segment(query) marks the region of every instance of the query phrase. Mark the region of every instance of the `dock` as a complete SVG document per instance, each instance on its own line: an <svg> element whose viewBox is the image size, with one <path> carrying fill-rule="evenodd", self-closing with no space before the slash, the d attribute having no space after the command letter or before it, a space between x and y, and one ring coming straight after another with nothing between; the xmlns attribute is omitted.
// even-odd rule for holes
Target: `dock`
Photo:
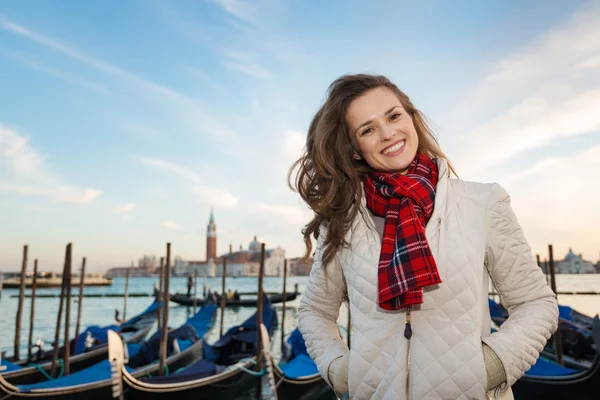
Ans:
<svg viewBox="0 0 600 400"><path fill-rule="evenodd" d="M112 286L112 279L97 275L88 276L84 277L84 283L85 287L93 287ZM62 283L62 278L54 276L49 278L41 277L37 277L37 289L52 288L60 288ZM20 288L21 278L10 278L8 279L4 279L3 285L4 289L16 289ZM25 280L25 284L26 288L32 288L33 277L27 277ZM72 286L79 286L81 277L74 276L72 280Z"/></svg>
<svg viewBox="0 0 600 400"><path fill-rule="evenodd" d="M121 298L125 297L125 293L84 293L81 297L88 298ZM38 298L60 298L60 293L47 294L43 294L37 293L35 297ZM153 297L153 294L149 293L128 293L127 297ZM31 294L25 294L24 298L31 298ZM19 296L18 294L10 296L13 298L18 298Z"/></svg>

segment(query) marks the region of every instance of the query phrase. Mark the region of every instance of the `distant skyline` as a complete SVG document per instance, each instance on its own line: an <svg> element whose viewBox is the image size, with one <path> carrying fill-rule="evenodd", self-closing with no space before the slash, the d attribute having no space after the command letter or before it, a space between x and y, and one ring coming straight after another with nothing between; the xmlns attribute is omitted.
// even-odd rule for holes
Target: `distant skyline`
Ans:
<svg viewBox="0 0 600 400"><path fill-rule="evenodd" d="M289 258L304 254L301 229L312 213L287 186L287 170L302 151L308 125L330 82L344 73L368 72L389 75L435 125L441 145L463 179L501 184L511 194L512 204L535 254L547 257L547 244L553 243L555 258L563 258L569 248L596 264L600 254L600 1L515 0L479 2L339 1L210 0L102 2L42 2L7 0L0 5L0 271L18 270L24 243L30 246L30 270L36 257L42 270L60 271L67 242L73 242L75 266L86 255L90 273L135 262L145 254L163 255L166 242L172 242L173 256L202 260L206 253L206 224L214 206L218 255L248 244L255 235L269 247L283 246Z"/></svg>

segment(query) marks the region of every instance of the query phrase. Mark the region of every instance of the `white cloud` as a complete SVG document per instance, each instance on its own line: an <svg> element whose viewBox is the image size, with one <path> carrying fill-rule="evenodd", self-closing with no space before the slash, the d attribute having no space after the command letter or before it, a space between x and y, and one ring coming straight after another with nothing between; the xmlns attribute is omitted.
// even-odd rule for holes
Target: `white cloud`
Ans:
<svg viewBox="0 0 600 400"><path fill-rule="evenodd" d="M96 82L91 81L74 74L56 69L53 68L21 53L8 49L0 48L0 52L10 58L33 70L39 71L48 75L69 83L79 86L87 90L97 93L106 93L107 89L102 85Z"/></svg>
<svg viewBox="0 0 600 400"><path fill-rule="evenodd" d="M306 207L305 207L260 203L256 205L258 211L270 216L273 220L287 224L303 226L311 220L313 216L313 212Z"/></svg>
<svg viewBox="0 0 600 400"><path fill-rule="evenodd" d="M123 220L127 220L128 219L130 214L135 208L136 207L134 203L128 203L126 204L121 205L114 207L111 211L115 214L120 215Z"/></svg>
<svg viewBox="0 0 600 400"><path fill-rule="evenodd" d="M549 145L565 137L600 131L600 83L596 69L600 47L600 3L596 3L571 17L563 24L545 33L537 40L501 60L494 69L469 92L462 103L452 113L449 124L451 130L467 133L456 135L448 144L452 158L460 171L479 173L485 168L499 166L509 158L520 153Z"/></svg>
<svg viewBox="0 0 600 400"><path fill-rule="evenodd" d="M295 131L289 130L285 132L283 140L283 149L286 156L290 158L297 159L300 155L306 143L306 134L299 131Z"/></svg>
<svg viewBox="0 0 600 400"><path fill-rule="evenodd" d="M207 111L207 106L197 99L189 97L182 93L139 76L111 63L74 49L67 45L47 37L28 28L17 24L0 15L0 28L12 33L26 38L94 68L119 78L138 89L138 99L145 102L158 102L160 111L172 114L174 120L187 124L187 128L195 132L200 131L210 136L215 140L229 145L224 149L233 153L239 150L234 144L238 143L243 147L236 133L216 118L213 113ZM259 69L254 72L260 73Z"/></svg>
<svg viewBox="0 0 600 400"><path fill-rule="evenodd" d="M467 152L460 157L460 164L469 168L482 168L494 166L516 154L529 150L545 146L561 138L580 135L600 131L600 88L588 91L564 91L559 95L554 87L547 87L544 92L526 99L505 113L474 129L460 143Z"/></svg>
<svg viewBox="0 0 600 400"><path fill-rule="evenodd" d="M196 184L200 184L203 180L201 176L197 173L190 169L181 165L168 162L163 160L150 158L141 158L140 161L142 164L159 168L169 171L178 175Z"/></svg>
<svg viewBox="0 0 600 400"><path fill-rule="evenodd" d="M0 192L49 198L55 201L76 204L85 204L91 202L101 195L102 191L96 189L75 187L63 183L58 175L51 171L44 157L31 144L30 138L0 125L0 162L7 165L8 175L0 181Z"/></svg>
<svg viewBox="0 0 600 400"><path fill-rule="evenodd" d="M598 196L600 192L600 174L596 173L599 169L600 161L600 143L573 155L561 157L550 157L543 159L519 173L499 180L511 195L511 203L534 250L544 253L548 243L554 243L558 254L562 254L570 246L595 261L598 253L598 224L594 221L600 221L600 209L598 205Z"/></svg>
<svg viewBox="0 0 600 400"><path fill-rule="evenodd" d="M213 206L218 209L231 209L235 207L238 202L238 198L232 193L224 189L213 187L199 185L194 187L194 191L202 202L208 205Z"/></svg>
<svg viewBox="0 0 600 400"><path fill-rule="evenodd" d="M266 80L272 77L274 75L268 70L260 65L256 59L257 57L245 52L233 51L228 51L227 56L232 60L224 63L228 69L238 71L253 77Z"/></svg>
<svg viewBox="0 0 600 400"><path fill-rule="evenodd" d="M140 122L131 120L127 121L125 120L117 121L117 125L126 132L136 136L145 137L158 137L162 136L161 132L154 128Z"/></svg>
<svg viewBox="0 0 600 400"><path fill-rule="evenodd" d="M243 1L239 0L212 0L217 4L223 8L226 12L239 19L245 22L253 24L258 22L257 10L252 6L250 2Z"/></svg>
<svg viewBox="0 0 600 400"><path fill-rule="evenodd" d="M174 221L163 221L159 226L164 229L168 231L179 232L183 232L183 228L182 228Z"/></svg>

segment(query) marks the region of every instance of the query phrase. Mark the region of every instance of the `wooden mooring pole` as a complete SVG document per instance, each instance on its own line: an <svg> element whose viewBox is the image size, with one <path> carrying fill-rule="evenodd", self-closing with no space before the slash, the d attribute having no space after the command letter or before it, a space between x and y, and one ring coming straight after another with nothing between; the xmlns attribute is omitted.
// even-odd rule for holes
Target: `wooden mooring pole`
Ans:
<svg viewBox="0 0 600 400"><path fill-rule="evenodd" d="M281 349L283 349L285 341L285 326L286 304L286 299L287 295L286 286L287 279L288 261L286 258L284 261L284 269L283 284L282 311L281 334Z"/></svg>
<svg viewBox="0 0 600 400"><path fill-rule="evenodd" d="M193 310L194 314L196 313L197 303L197 285L198 271L199 270L195 269L194 274L194 288L193 297L194 295L193 304Z"/></svg>
<svg viewBox="0 0 600 400"><path fill-rule="evenodd" d="M33 337L33 329L35 318L35 293L37 289L37 279L38 263L36 258L33 262L33 278L31 282L31 309L29 313L29 338L27 341L28 345L27 350L27 359L30 363L33 357L32 353Z"/></svg>
<svg viewBox="0 0 600 400"><path fill-rule="evenodd" d="M14 360L16 361L20 360L20 340L22 317L22 311L23 307L26 284L26 275L28 256L28 245L24 245L23 250L23 255L21 272L20 287L18 307L16 317L15 333L14 350Z"/></svg>
<svg viewBox="0 0 600 400"><path fill-rule="evenodd" d="M157 329L160 330L162 326L163 298L164 300L164 257L160 257L159 276L159 286L157 298L158 306Z"/></svg>
<svg viewBox="0 0 600 400"><path fill-rule="evenodd" d="M131 268L128 268L126 274L125 290L124 297L123 316L123 321L126 321L127 304L128 296L129 280L130 276Z"/></svg>
<svg viewBox="0 0 600 400"><path fill-rule="evenodd" d="M263 362L263 358L262 335L261 326L263 323L263 281L265 261L265 243L261 243L261 253L258 283L257 313L257 345L256 362L257 372L262 372L264 363ZM256 383L256 390L257 398L260 399L262 394L262 380L260 374Z"/></svg>
<svg viewBox="0 0 600 400"><path fill-rule="evenodd" d="M37 285L38 261L36 258L34 261L34 269L32 281L31 303L30 306L30 318L28 344L28 361L31 362L32 358L32 354L33 334L34 328L35 306L35 301Z"/></svg>
<svg viewBox="0 0 600 400"><path fill-rule="evenodd" d="M224 322L224 312L226 301L226 286L227 264L227 257L223 256L223 260L222 271L223 275L222 278L222 292L220 306L220 334L219 338L223 336Z"/></svg>
<svg viewBox="0 0 600 400"><path fill-rule="evenodd" d="M167 356L168 325L169 310L170 292L169 293L170 285L171 263L171 243L167 243L167 249L164 282L164 296L163 296L165 303L163 314L163 320L161 346L159 369L159 373L161 376L165 375L165 363Z"/></svg>
<svg viewBox="0 0 600 400"><path fill-rule="evenodd" d="M63 269L61 288L61 293L59 303L59 307L57 313L57 319L54 340L54 344L52 360L51 367L51 376L56 379L56 368L58 359L59 351L59 343L61 323L62 317L62 313L66 288L65 285L65 280L67 264L68 246L67 247Z"/></svg>
<svg viewBox="0 0 600 400"><path fill-rule="evenodd" d="M562 337L560 329L560 321L559 325L554 335L554 346L557 357L557 363L564 366L563 357ZM555 276L556 273L555 268L553 256L553 247L550 243L548 246L549 256L549 262L551 282L551 287L552 291L556 294L557 292Z"/></svg>
<svg viewBox="0 0 600 400"><path fill-rule="evenodd" d="M64 375L67 376L70 374L70 349L71 345L70 340L70 318L71 302L72 280L72 245L70 242L67 246L67 265L65 281L66 293L65 316L63 360L64 364Z"/></svg>
<svg viewBox="0 0 600 400"><path fill-rule="evenodd" d="M82 313L82 305L84 289L85 284L86 262L86 257L83 257L82 261L82 265L80 275L79 289L78 304L78 310L76 324L75 334L74 338L77 340L80 330L81 317Z"/></svg>

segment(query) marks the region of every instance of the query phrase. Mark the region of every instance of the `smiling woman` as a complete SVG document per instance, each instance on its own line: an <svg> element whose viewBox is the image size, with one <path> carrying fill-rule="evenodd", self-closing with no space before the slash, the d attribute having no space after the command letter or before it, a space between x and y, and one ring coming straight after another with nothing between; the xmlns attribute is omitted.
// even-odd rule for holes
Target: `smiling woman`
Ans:
<svg viewBox="0 0 600 400"><path fill-rule="evenodd" d="M331 84L326 101L310 123L305 152L292 168L289 178L298 166L295 188L316 214L303 230L307 256L312 253L311 235L318 239L311 274L299 308L299 328L323 378L340 395L347 393L354 399L461 399L512 398L510 386L528 370L557 326L558 310L555 296L533 258L527 241L512 210L507 192L497 184L474 183L451 178L452 167L422 115L402 91L385 76L361 75L342 76ZM490 277L510 314L508 321L492 334L487 297ZM352 317L353 337L351 350L341 340L336 323L341 302L348 301Z"/></svg>

